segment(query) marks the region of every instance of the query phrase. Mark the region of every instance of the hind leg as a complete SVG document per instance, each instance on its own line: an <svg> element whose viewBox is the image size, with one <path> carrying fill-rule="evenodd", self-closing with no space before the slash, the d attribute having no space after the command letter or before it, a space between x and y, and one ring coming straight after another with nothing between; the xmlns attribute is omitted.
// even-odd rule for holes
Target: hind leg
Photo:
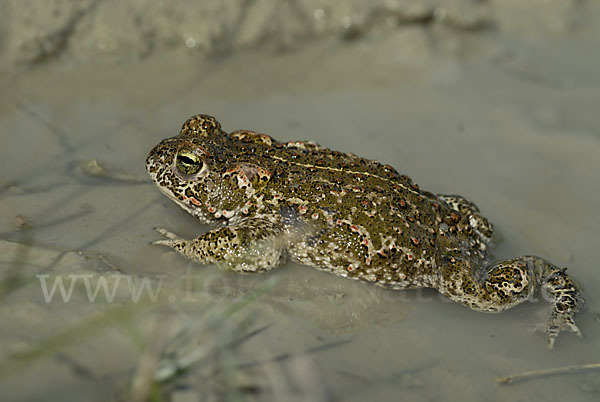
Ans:
<svg viewBox="0 0 600 402"><path fill-rule="evenodd" d="M493 225L488 220L488 219L481 214L478 208L474 203L459 195L451 195L437 194L437 198L445 202L453 209L469 217L469 223L485 243L490 243L493 233Z"/></svg>
<svg viewBox="0 0 600 402"><path fill-rule="evenodd" d="M448 297L475 310L490 312L499 312L515 306L529 299L537 289L541 288L545 299L551 303L551 312L546 328L548 347L553 348L555 340L559 333L566 330L582 336L573 319L583 302L578 287L566 273L566 269L560 269L542 258L534 256L525 256L503 261L491 267L482 278L475 277L473 272L477 270L470 266L470 262L452 258L444 269L439 290Z"/></svg>

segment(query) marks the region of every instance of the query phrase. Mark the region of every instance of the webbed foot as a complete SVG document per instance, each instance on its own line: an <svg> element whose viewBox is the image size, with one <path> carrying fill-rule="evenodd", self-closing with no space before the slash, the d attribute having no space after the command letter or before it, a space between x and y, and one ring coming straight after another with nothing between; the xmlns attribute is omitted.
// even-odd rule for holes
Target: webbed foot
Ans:
<svg viewBox="0 0 600 402"><path fill-rule="evenodd" d="M546 269L542 275L542 288L552 305L551 317L549 319L546 326L547 340L547 345L551 350L554 346L555 340L560 332L567 331L574 333L581 338L584 337L575 323L573 318L577 313L584 302L576 285L566 273L566 268L559 269L548 263Z"/></svg>
<svg viewBox="0 0 600 402"><path fill-rule="evenodd" d="M548 320L546 328L547 340L547 345L549 349L553 349L555 341L559 333L563 331L567 331L575 333L578 337L583 338L583 335L580 330L575 323L572 317L568 316L560 315L562 316L553 316Z"/></svg>

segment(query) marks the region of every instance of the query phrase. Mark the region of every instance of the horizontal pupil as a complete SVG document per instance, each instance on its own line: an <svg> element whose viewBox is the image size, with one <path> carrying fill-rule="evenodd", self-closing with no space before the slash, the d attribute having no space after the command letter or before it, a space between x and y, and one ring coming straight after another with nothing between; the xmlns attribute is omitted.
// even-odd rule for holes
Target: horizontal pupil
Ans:
<svg viewBox="0 0 600 402"><path fill-rule="evenodd" d="M186 156L180 155L179 154L178 159L181 163L187 164L191 164L190 165L197 163L191 158Z"/></svg>

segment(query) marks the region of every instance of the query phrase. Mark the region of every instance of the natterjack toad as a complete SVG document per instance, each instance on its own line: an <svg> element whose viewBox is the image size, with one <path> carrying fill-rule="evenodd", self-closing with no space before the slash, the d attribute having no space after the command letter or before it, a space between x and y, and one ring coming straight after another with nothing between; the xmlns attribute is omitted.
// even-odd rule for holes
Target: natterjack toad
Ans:
<svg viewBox="0 0 600 402"><path fill-rule="evenodd" d="M582 336L573 319L582 301L577 287L564 270L537 256L524 256L489 265L486 249L492 235L492 226L473 203L460 196L435 194L422 190L406 176L398 174L393 167L347 153L329 150L311 142L279 142L267 135L247 130L225 133L216 119L207 115L196 115L186 121L178 135L161 141L150 153L146 161L147 170L159 189L185 210L204 223L218 227L192 240L187 240L163 229L157 229L167 238L153 243L170 247L187 257L202 264L217 263L240 272L263 272L279 266L288 258L345 277L367 281L390 289L434 288L451 299L478 311L497 312L505 310L525 301L540 287L544 290L552 304L551 315L547 325L548 344L551 348L559 331L567 330Z"/></svg>

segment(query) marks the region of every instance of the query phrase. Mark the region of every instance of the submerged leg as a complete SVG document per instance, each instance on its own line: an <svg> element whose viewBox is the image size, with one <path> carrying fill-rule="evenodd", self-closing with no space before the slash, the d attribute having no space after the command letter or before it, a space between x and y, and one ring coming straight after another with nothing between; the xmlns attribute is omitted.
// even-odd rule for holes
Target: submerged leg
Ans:
<svg viewBox="0 0 600 402"><path fill-rule="evenodd" d="M228 226L210 231L193 240L186 240L164 229L157 228L156 230L168 239L153 242L152 244L168 246L190 259L202 264L214 263L239 272L256 272L267 271L280 265L284 262L286 255L285 236L282 236L282 229L277 225L263 219L249 218L241 221L235 225Z"/></svg>
<svg viewBox="0 0 600 402"><path fill-rule="evenodd" d="M577 286L566 273L566 268L560 269L544 259L534 256L525 256L503 261L491 267L479 278L473 274L473 270L468 261L451 258L443 272L439 291L451 299L467 306L475 310L489 312L500 312L523 302L531 297L537 289L541 288L545 299L551 303L551 313L546 329L549 349L553 347L557 335L562 331L567 330L573 332L578 336L582 336L573 319L583 302Z"/></svg>
<svg viewBox="0 0 600 402"><path fill-rule="evenodd" d="M580 295L578 287L566 273L566 268L560 269L552 266L553 270L547 270L542 278L542 289L550 299L548 299L552 304L551 316L548 321L546 330L548 337L548 346L552 349L556 338L561 331L566 330L573 332L580 337L584 337L575 323L573 318L585 301Z"/></svg>

